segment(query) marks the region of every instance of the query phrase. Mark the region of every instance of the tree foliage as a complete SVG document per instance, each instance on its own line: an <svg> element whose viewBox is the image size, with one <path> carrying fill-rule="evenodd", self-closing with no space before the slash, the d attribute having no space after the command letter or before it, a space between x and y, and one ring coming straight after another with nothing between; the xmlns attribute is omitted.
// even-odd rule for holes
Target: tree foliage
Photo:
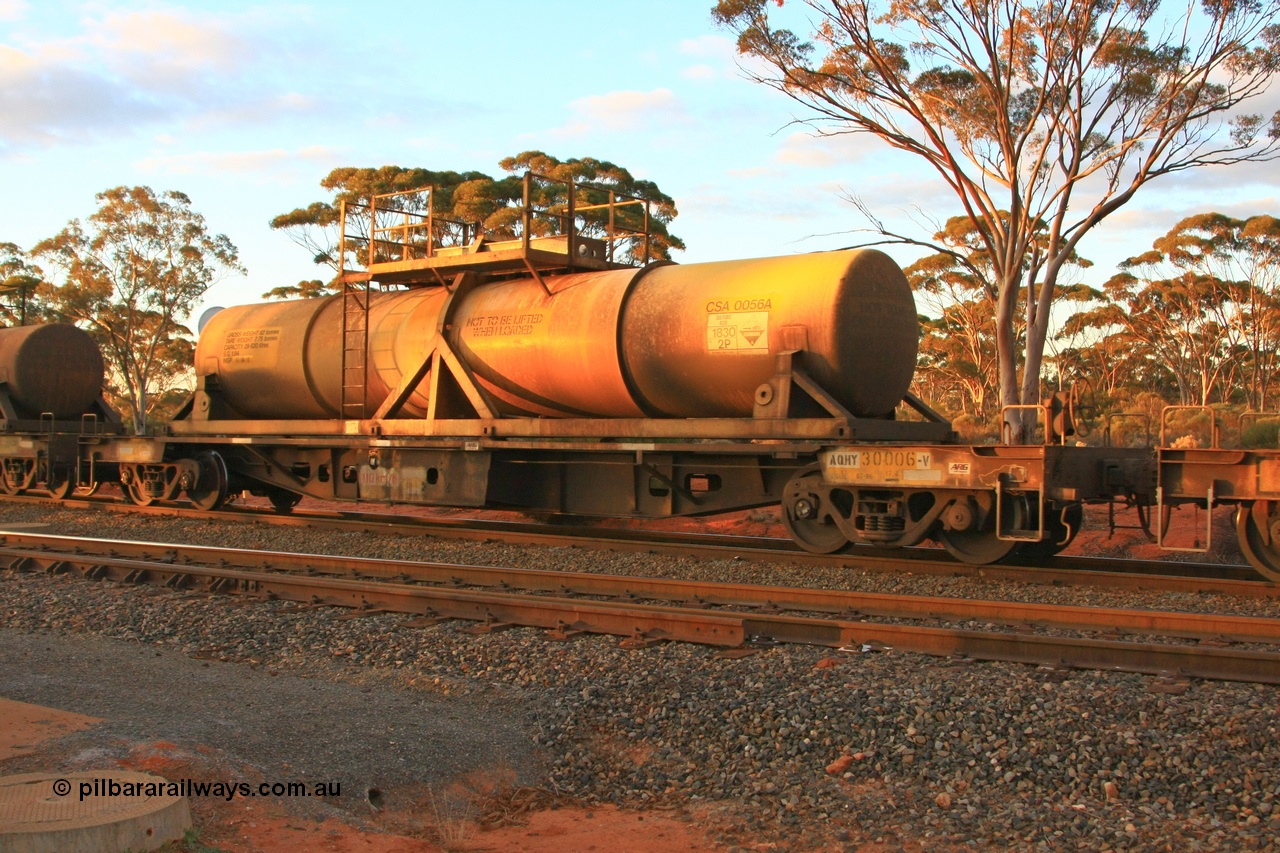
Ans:
<svg viewBox="0 0 1280 853"><path fill-rule="evenodd" d="M1094 343L1076 350L1080 360L1099 362L1103 354L1122 355L1136 375L1160 376L1181 405L1238 402L1260 411L1280 398L1280 389L1275 388L1280 347L1280 220L1267 214L1239 220L1216 212L1185 218L1153 243L1153 249L1123 262L1122 271L1105 284L1106 302L1066 321L1063 335L1094 334ZM1140 357L1150 362L1144 371L1134 361Z"/></svg>
<svg viewBox="0 0 1280 853"><path fill-rule="evenodd" d="M674 201L653 182L635 179L628 170L612 163L591 158L560 160L537 150L502 159L498 166L508 174L498 179L477 171L461 172L387 166L379 168L335 168L320 183L333 196L327 201L318 201L273 218L271 228L283 231L311 254L315 263L339 270L340 204L368 205L371 196L431 188L433 216L477 226L489 241L519 237L522 228L523 174L528 171L559 181L571 181L649 200L652 208L650 254L653 259L669 259L671 250L683 249L685 244L666 227L678 214ZM556 213L568 210L567 189L558 183L539 182L531 202L536 208ZM271 290L263 298L292 298L319 295L334 290L331 280L317 290L314 280ZM579 217L579 226L588 237L602 234L605 212ZM580 186L576 205L606 202L607 194ZM558 233L553 219L536 222L533 237ZM399 203L407 210L421 213L424 197L405 196ZM628 217L628 224L640 225L642 219L635 208L622 208L620 216ZM369 224L353 217L358 238L368 238ZM352 252L344 262L349 269L361 266L363 257Z"/></svg>
<svg viewBox="0 0 1280 853"><path fill-rule="evenodd" d="M331 282L318 279L309 280L300 280L297 284L280 286L262 294L262 298L271 300L319 298L332 292Z"/></svg>
<svg viewBox="0 0 1280 853"><path fill-rule="evenodd" d="M0 242L0 322L12 326L39 319L42 313L39 290L43 280L43 272L31 263L26 253L16 244L9 242Z"/></svg>
<svg viewBox="0 0 1280 853"><path fill-rule="evenodd" d="M735 33L749 73L806 107L806 121L823 134L868 133L928 164L953 192L985 248L996 287L995 328L1002 402L1036 402L1051 307L1060 274L1083 238L1155 178L1200 167L1272 159L1280 152L1280 113L1268 117L1240 109L1263 92L1280 67L1280 4L1251 0L1177 3L1152 0L896 0L880 7L871 0L807 0L803 5L814 17L811 41L774 22L794 9L762 0L720 0L712 15ZM1029 294L1022 307L1026 335L1021 377L1015 315L1020 291Z"/></svg>
<svg viewBox="0 0 1280 853"><path fill-rule="evenodd" d="M116 187L97 194L98 209L85 221L73 220L58 234L35 245L31 254L48 260L61 272L62 281L45 286L43 293L53 317L85 327L100 344L123 408L131 415L134 431L141 433L158 402L174 399L176 387L189 375L194 346L179 319L190 313L213 282L230 273L243 273L236 250L225 235L210 235L203 217L192 209L189 197L177 191L157 193L148 187Z"/></svg>

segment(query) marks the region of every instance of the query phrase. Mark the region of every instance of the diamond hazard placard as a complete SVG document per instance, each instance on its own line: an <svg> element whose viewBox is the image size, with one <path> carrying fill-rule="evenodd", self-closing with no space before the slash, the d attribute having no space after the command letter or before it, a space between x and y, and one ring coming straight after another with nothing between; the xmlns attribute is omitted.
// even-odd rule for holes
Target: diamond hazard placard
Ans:
<svg viewBox="0 0 1280 853"><path fill-rule="evenodd" d="M768 324L769 312L708 313L707 338L707 349L712 352L768 352Z"/></svg>

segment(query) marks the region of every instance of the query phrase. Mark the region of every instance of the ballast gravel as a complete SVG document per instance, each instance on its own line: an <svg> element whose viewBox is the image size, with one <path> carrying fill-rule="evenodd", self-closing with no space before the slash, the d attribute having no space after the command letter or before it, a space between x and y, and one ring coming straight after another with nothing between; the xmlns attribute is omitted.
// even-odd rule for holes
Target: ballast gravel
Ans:
<svg viewBox="0 0 1280 853"><path fill-rule="evenodd" d="M959 663L898 652L843 655L824 649L779 645L733 661L700 646L668 644L628 652L607 636L554 644L532 628L475 636L454 622L418 629L396 614L344 620L340 609L305 609L284 603L229 604L221 597L0 571L0 693L31 702L76 695L74 686L34 676L22 662L21 650L40 647L41 638L114 639L91 645L101 660L77 670L85 686L138 677L116 664L143 647L161 651L160 662L181 667L205 661L260 677L264 668L305 686L324 683L337 694L369 688L370 717L349 704L354 728L374 717L404 728L411 763L430 761L433 749L470 749L494 731L492 750L468 759L509 764L543 787L590 802L707 807L730 842L768 838L787 850L877 842L886 850L1273 850L1280 825L1280 749L1276 717L1280 688L1194 680L1182 693L1147 676L1092 672L1043 672L1019 664ZM992 597L1015 591L1022 597L1123 606L1174 607L1277 615L1274 602L1212 600L1137 592L1058 590L923 576L817 572L741 562L715 562L563 548L529 548L237 524L223 524L4 506L0 523L49 523L49 533L518 566ZM256 759L358 774L358 749L342 756L324 752L324 739L299 737ZM455 714L444 732L407 725L428 710ZM286 708L298 700L286 692L259 700ZM389 756L371 749L369 765Z"/></svg>

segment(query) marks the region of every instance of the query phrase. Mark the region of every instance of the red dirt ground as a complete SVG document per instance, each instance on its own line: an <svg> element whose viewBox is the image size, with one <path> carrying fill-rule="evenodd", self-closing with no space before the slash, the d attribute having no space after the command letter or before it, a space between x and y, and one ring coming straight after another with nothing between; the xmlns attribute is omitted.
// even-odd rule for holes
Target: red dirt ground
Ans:
<svg viewBox="0 0 1280 853"><path fill-rule="evenodd" d="M470 823L456 822L424 827L420 838L381 829L362 829L330 819L319 824L290 817L281 807L251 804L224 810L217 828L206 824L200 841L232 853L289 853L296 851L322 851L336 853L439 853L443 851L521 851L525 853L568 853L599 850L603 853L677 853L724 850L696 827L673 818L620 811L612 807L591 809L573 808L538 812L529 816L526 824L485 831Z"/></svg>
<svg viewBox="0 0 1280 853"><path fill-rule="evenodd" d="M668 813L623 811L613 807L583 808L572 804L544 803L522 791L511 792L501 775L495 780L468 778L439 802L428 793L402 810L371 812L362 820L316 819L304 816L284 802L246 799L194 798L191 803L200 843L230 853L292 853L297 850L330 853L439 853L443 851L527 851L531 853L567 853L598 850L613 853L680 853L722 850L699 826ZM47 768L63 766L69 756L44 748L47 742L102 722L96 718L0 698L0 776L8 759L34 756ZM118 766L170 778L258 780L252 769L234 767L219 751L203 746L190 751L166 741L135 744ZM491 828L480 825L486 821L500 824Z"/></svg>
<svg viewBox="0 0 1280 853"><path fill-rule="evenodd" d="M16 701L0 698L0 761L36 752L42 742L88 728L101 721L100 719Z"/></svg>

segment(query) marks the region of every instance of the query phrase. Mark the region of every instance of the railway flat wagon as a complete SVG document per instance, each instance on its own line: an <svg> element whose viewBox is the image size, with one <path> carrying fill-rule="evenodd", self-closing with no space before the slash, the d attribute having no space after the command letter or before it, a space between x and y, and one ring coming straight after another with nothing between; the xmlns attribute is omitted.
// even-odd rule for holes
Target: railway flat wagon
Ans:
<svg viewBox="0 0 1280 853"><path fill-rule="evenodd" d="M852 545L910 546L932 538L966 563L1051 555L1072 541L1088 502L1160 503L1157 473L1169 470L1150 448L1075 447L1070 407L1059 395L1016 414L1036 423L1037 443L979 446L960 444L948 421L909 392L920 332L914 302L903 271L885 254L867 249L703 264L652 263L646 204L605 189L567 185L568 205L541 211L527 200L510 239L489 239L474 226L433 216L429 190L375 197L342 210L340 292L330 297L227 308L208 320L197 343L195 393L160 436L125 436L101 397L101 364L76 369L97 376L93 401L70 406L30 399L16 366L0 376L2 484L6 492L45 487L54 494L116 481L137 504L184 499L211 510L243 490L267 496L279 511L289 511L303 495L348 501L514 509L535 513L642 518L707 514L776 504L796 543L813 552L833 552ZM1271 542L1257 521L1249 541ZM526 174L526 200L534 183L549 180Z"/></svg>

